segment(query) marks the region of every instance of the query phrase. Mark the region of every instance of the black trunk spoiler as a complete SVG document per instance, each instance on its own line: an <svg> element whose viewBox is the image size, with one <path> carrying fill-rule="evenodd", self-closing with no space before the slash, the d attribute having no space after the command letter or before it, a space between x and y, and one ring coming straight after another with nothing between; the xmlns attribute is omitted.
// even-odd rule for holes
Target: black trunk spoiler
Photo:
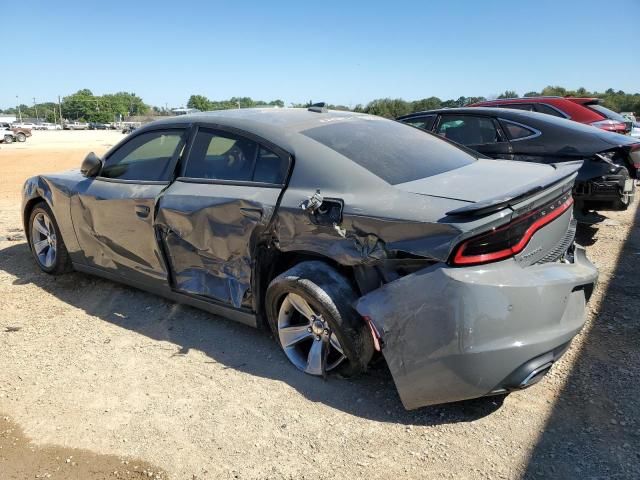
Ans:
<svg viewBox="0 0 640 480"><path fill-rule="evenodd" d="M534 195L541 191L560 183L573 175L576 176L583 163L583 160L550 164L556 169L554 173L537 182L528 184L506 193L499 196L480 201L445 213L450 216L480 216L490 214Z"/></svg>

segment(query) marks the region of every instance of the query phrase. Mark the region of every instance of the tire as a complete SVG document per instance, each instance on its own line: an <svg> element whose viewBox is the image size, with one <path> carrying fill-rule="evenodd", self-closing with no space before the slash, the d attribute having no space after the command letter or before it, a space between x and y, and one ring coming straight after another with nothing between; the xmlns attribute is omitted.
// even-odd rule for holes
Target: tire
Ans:
<svg viewBox="0 0 640 480"><path fill-rule="evenodd" d="M4 138L4 143L9 144L13 143L14 140L12 135L5 135Z"/></svg>
<svg viewBox="0 0 640 480"><path fill-rule="evenodd" d="M21 143L26 141L26 137L27 138L25 134L21 132L20 132L16 134L16 137L17 141Z"/></svg>
<svg viewBox="0 0 640 480"><path fill-rule="evenodd" d="M54 275L59 275L72 270L70 258L55 218L49 206L44 202L40 202L35 205L30 214L27 232L31 251L34 258L40 269L46 273ZM50 253L53 249L53 254Z"/></svg>
<svg viewBox="0 0 640 480"><path fill-rule="evenodd" d="M300 263L272 280L266 292L265 307L269 325L274 335L290 362L300 370L313 375L323 375L330 372L337 372L344 376L353 376L364 372L374 353L374 346L369 327L352 306L358 297L348 280L332 267L321 261L306 261ZM313 315L303 315L300 308L301 298L312 311ZM318 368L317 355L310 354L324 348L322 355L322 368ZM286 345L287 340L292 339L292 331L301 338Z"/></svg>

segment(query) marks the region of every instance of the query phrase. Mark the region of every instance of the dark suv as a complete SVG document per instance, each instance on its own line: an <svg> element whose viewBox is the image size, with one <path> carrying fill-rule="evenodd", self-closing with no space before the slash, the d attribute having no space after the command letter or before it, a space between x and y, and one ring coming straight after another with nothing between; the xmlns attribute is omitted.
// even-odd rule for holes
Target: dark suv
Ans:
<svg viewBox="0 0 640 480"><path fill-rule="evenodd" d="M599 98L555 97L540 96L542 97L531 97L499 99L472 104L471 107L496 107L538 112L569 119L577 122L591 125L604 130L627 135L632 129L631 123L619 114L599 104Z"/></svg>

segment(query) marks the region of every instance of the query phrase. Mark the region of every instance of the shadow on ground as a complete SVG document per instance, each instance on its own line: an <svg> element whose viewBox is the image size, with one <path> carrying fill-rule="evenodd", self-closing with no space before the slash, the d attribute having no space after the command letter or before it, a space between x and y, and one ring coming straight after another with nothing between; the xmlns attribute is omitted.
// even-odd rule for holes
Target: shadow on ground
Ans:
<svg viewBox="0 0 640 480"><path fill-rule="evenodd" d="M431 425L472 421L490 414L501 407L504 397L491 397L426 408L409 412L404 410L384 361L377 361L367 374L356 379L342 379L331 377L326 381L303 374L290 365L269 334L189 307L177 305L150 294L81 273L73 273L58 277L53 277L40 272L34 262L26 243L21 242L0 251L0 268L18 278L13 283L17 285L32 283L72 306L83 309L86 313L156 340L171 342L179 347L179 352L167 355L182 355L193 349L203 352L215 363L254 375L281 381L290 385L311 401L320 402L353 415L378 421L414 425Z"/></svg>
<svg viewBox="0 0 640 480"><path fill-rule="evenodd" d="M542 434L530 457L524 478L640 479L640 307L640 208L635 213L632 227L619 257L612 268L601 268L601 283L608 272L611 277L593 322L571 372ZM583 228L578 234L578 241L593 240L597 231L600 239L613 234L616 224ZM591 259L597 264L598 257Z"/></svg>

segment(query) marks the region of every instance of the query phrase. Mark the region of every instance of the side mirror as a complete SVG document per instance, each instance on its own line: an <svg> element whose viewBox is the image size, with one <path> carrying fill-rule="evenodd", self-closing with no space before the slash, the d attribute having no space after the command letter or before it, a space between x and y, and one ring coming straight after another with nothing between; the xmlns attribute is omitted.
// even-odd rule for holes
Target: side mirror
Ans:
<svg viewBox="0 0 640 480"><path fill-rule="evenodd" d="M81 168L81 174L89 178L97 176L99 174L102 167L102 160L94 152L90 152L85 158L82 163Z"/></svg>

